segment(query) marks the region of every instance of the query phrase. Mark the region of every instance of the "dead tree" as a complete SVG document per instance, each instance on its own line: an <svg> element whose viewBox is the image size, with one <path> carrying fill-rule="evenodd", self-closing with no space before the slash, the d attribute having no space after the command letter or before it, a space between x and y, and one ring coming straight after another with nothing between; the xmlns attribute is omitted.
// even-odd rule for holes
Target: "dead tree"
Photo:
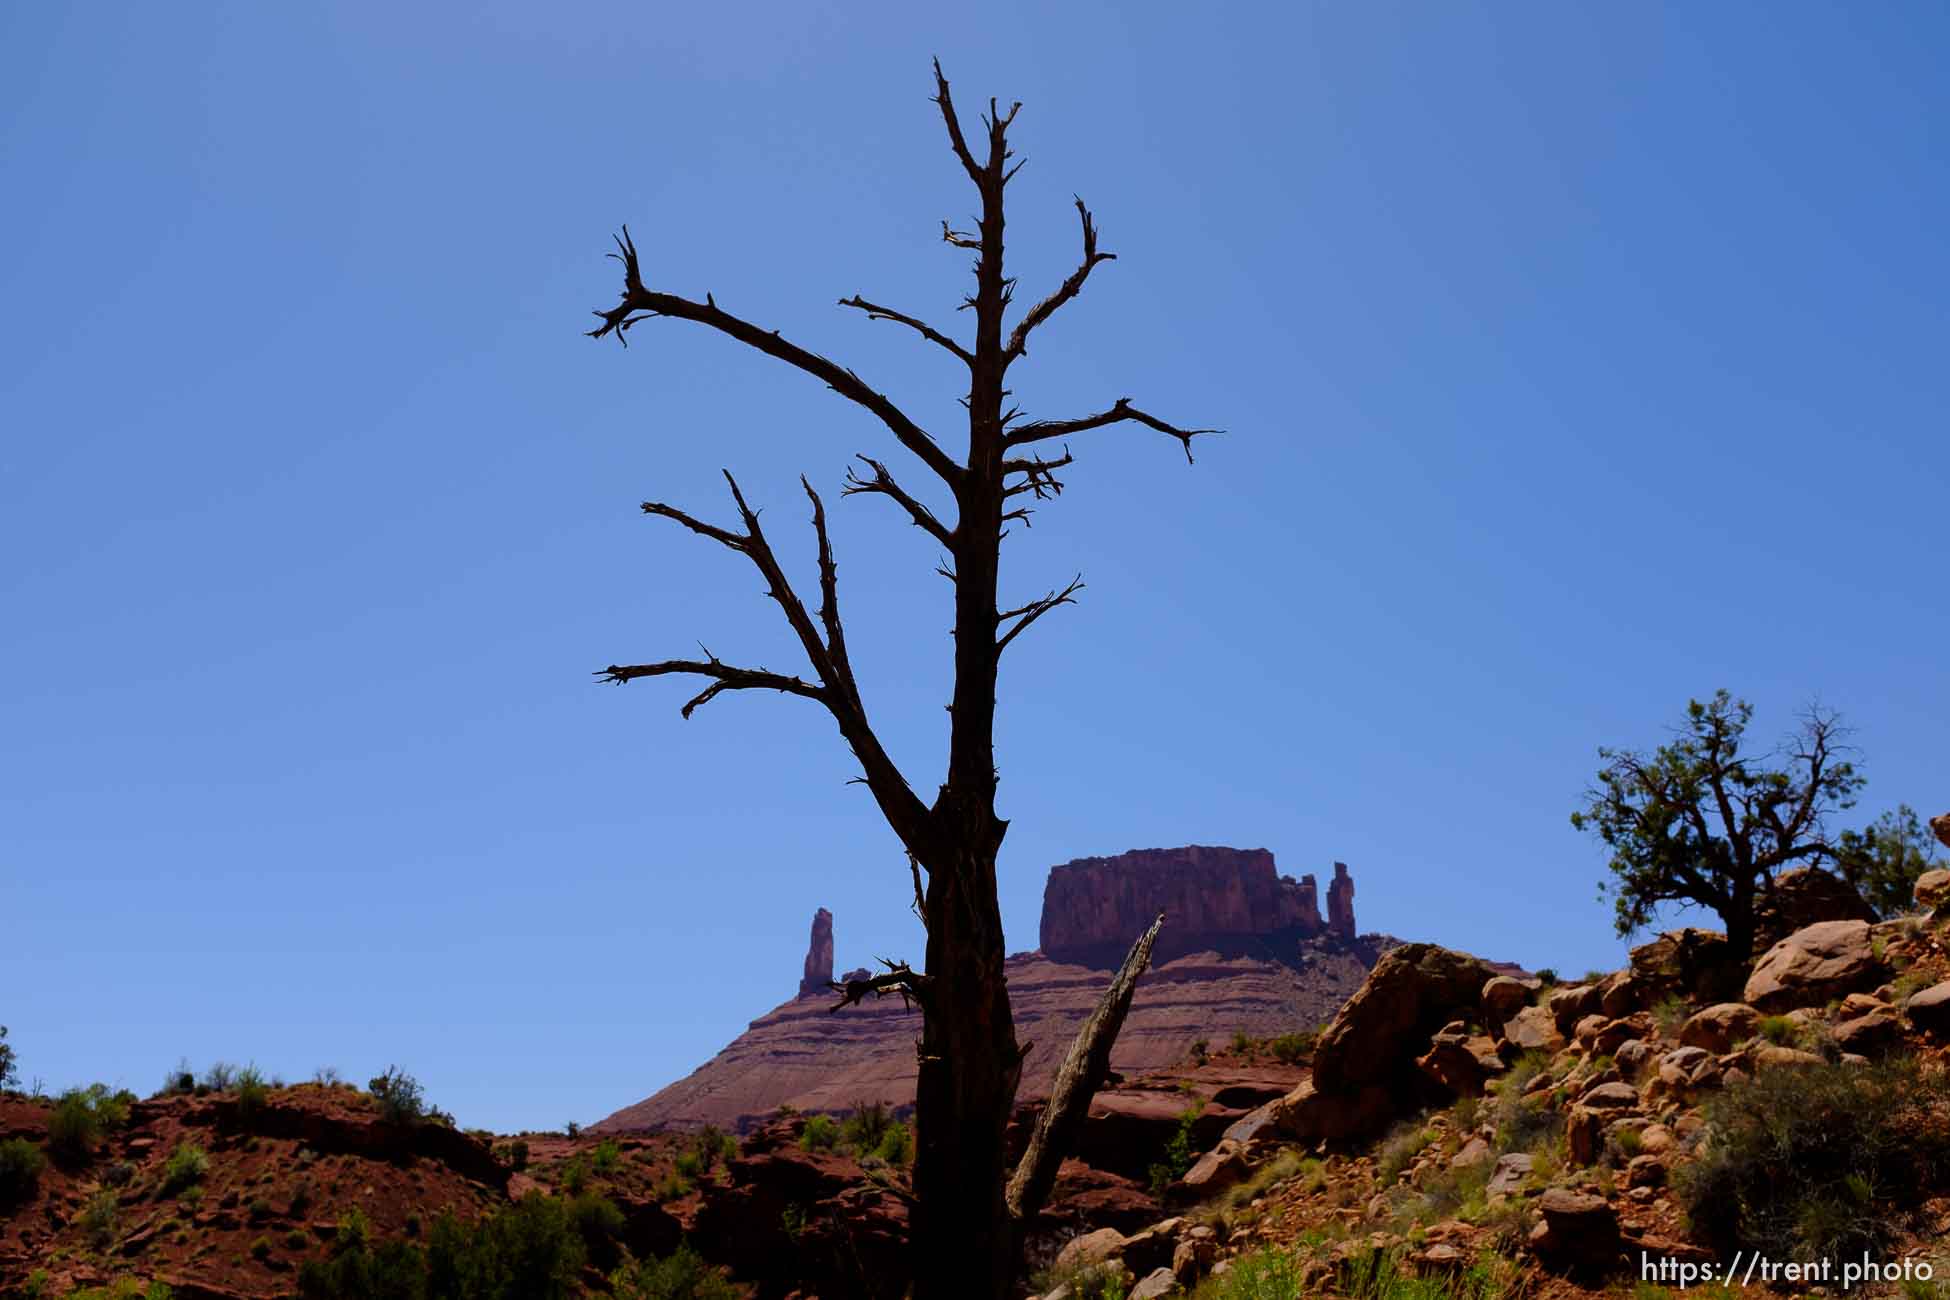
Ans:
<svg viewBox="0 0 1950 1300"><path fill-rule="evenodd" d="M882 460L862 454L841 495L882 495L946 552L954 593L954 680L948 770L931 804L919 798L876 736L850 662L838 602L836 570L821 497L804 478L818 558L818 603L812 612L796 593L737 483L726 474L739 523L724 528L657 501L641 507L746 556L759 571L807 657L809 678L727 663L713 656L607 667L598 676L615 684L667 674L701 679L705 684L683 707L684 717L725 691L768 690L803 697L826 708L862 768L862 780L908 853L918 913L927 933L925 969L890 961L884 973L843 989L840 1005L895 990L921 1007L914 1173L915 1297L1005 1296L1018 1268L1022 1225L1041 1207L1070 1134L1103 1076L1110 1048L1163 918L1142 936L1065 1061L1055 1094L1017 1171L1006 1169L1003 1138L1027 1049L1017 1041L1006 985L995 863L1008 824L997 816L994 723L999 660L1012 641L1050 611L1074 601L1080 579L1009 607L998 601L999 548L1011 522L1027 521L1031 501L1054 497L1073 458L1063 439L1117 426L1143 427L1178 441L1190 461L1192 440L1213 430L1180 428L1119 397L1092 415L1027 421L1005 404L1007 372L1027 353L1032 334L1081 292L1094 269L1115 256L1099 248L1097 227L1080 199L1082 261L1056 289L1005 328L1014 283L1004 272L1004 191L1016 169L1006 137L1020 105L999 112L993 99L974 147L966 137L937 62L935 96L955 156L980 196L980 219L973 232L942 225L945 242L976 254L972 342L960 342L915 317L856 295L839 304L902 326L952 355L968 369L966 454L958 457L855 372L721 308L708 293L701 302L649 287L627 228L617 242L625 279L622 297L590 334L622 340L645 319L674 318L699 323L812 376L874 417L935 481L926 492L909 491ZM943 490L954 504L952 516L929 506L925 498Z"/></svg>

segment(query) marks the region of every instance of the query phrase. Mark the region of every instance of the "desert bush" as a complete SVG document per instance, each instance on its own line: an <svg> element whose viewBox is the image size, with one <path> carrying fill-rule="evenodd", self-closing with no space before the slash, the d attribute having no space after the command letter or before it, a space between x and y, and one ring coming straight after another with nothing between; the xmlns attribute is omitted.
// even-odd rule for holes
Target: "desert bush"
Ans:
<svg viewBox="0 0 1950 1300"><path fill-rule="evenodd" d="M881 1102L858 1102L842 1124L841 1133L843 1143L857 1153L871 1153L879 1144L893 1120L890 1110Z"/></svg>
<svg viewBox="0 0 1950 1300"><path fill-rule="evenodd" d="M144 1283L132 1278L124 1277L106 1286L81 1288L67 1293L66 1300L172 1300L174 1293L170 1287L159 1281ZM29 1299L52 1294L46 1290L44 1281L40 1289L34 1289L31 1278L28 1293Z"/></svg>
<svg viewBox="0 0 1950 1300"><path fill-rule="evenodd" d="M239 1069L230 1062L218 1061L212 1063L204 1072L200 1081L201 1085L213 1092L226 1092L233 1086Z"/></svg>
<svg viewBox="0 0 1950 1300"><path fill-rule="evenodd" d="M703 1158L695 1151L687 1150L677 1153L674 1162L676 1172L685 1179L694 1180L700 1175L704 1168Z"/></svg>
<svg viewBox="0 0 1950 1300"><path fill-rule="evenodd" d="M623 1212L609 1199L594 1191L588 1191L572 1199L568 1206L568 1221L581 1238L590 1262L600 1270L609 1271L622 1263L621 1239L625 1222Z"/></svg>
<svg viewBox="0 0 1950 1300"><path fill-rule="evenodd" d="M529 1147L525 1139L518 1138L494 1147L494 1154L513 1169L518 1171L526 1169L530 1157Z"/></svg>
<svg viewBox="0 0 1950 1300"><path fill-rule="evenodd" d="M660 1203L678 1199L689 1194L693 1188L692 1181L680 1173L673 1171L657 1181L653 1187L653 1197Z"/></svg>
<svg viewBox="0 0 1950 1300"><path fill-rule="evenodd" d="M1285 1063L1292 1064L1311 1053L1317 1037L1315 1031L1297 1031L1280 1035L1269 1040L1267 1045L1275 1057Z"/></svg>
<svg viewBox="0 0 1950 1300"><path fill-rule="evenodd" d="M165 1164L161 1189L163 1195L174 1195L200 1183L207 1173L209 1165L208 1154L200 1147L184 1140L178 1144Z"/></svg>
<svg viewBox="0 0 1950 1300"><path fill-rule="evenodd" d="M832 1150L839 1141L840 1129L828 1115L816 1114L809 1117L799 1139L800 1146L807 1151L820 1150Z"/></svg>
<svg viewBox="0 0 1950 1300"><path fill-rule="evenodd" d="M1375 1175L1377 1185L1384 1188L1396 1182L1414 1159L1434 1140L1435 1135L1419 1118L1396 1126L1378 1148Z"/></svg>
<svg viewBox="0 0 1950 1300"><path fill-rule="evenodd" d="M910 1131L904 1123L893 1121L887 1128L872 1154L892 1165L905 1165L912 1157L912 1141Z"/></svg>
<svg viewBox="0 0 1950 1300"><path fill-rule="evenodd" d="M1539 981L1540 991L1557 985L1560 981L1558 972L1553 968L1541 968L1535 972L1535 978Z"/></svg>
<svg viewBox="0 0 1950 1300"><path fill-rule="evenodd" d="M1797 1043L1799 1036L1798 1029L1795 1021L1784 1015L1771 1015L1762 1018L1757 1025L1759 1035L1769 1042L1777 1045L1792 1046Z"/></svg>
<svg viewBox="0 0 1950 1300"><path fill-rule="evenodd" d="M88 1090L74 1088L66 1091L59 1096L48 1120L48 1146L59 1158L77 1159L87 1157L103 1135L103 1121Z"/></svg>
<svg viewBox="0 0 1950 1300"><path fill-rule="evenodd" d="M1150 1189L1154 1196L1162 1197L1171 1183L1183 1175L1190 1167L1193 1161L1192 1144L1193 1127L1204 1108L1203 1100L1195 1102L1180 1115L1177 1127L1165 1146L1162 1160L1151 1165L1148 1170Z"/></svg>
<svg viewBox="0 0 1950 1300"><path fill-rule="evenodd" d="M586 1189L590 1176L590 1168L588 1160L580 1155L567 1161L559 1168L557 1177L558 1185L561 1191L570 1196L578 1195Z"/></svg>
<svg viewBox="0 0 1950 1300"><path fill-rule="evenodd" d="M119 1220L119 1202L115 1191L103 1189L96 1192L85 1201L75 1221L83 1237L97 1250L106 1249L115 1239Z"/></svg>
<svg viewBox="0 0 1950 1300"><path fill-rule="evenodd" d="M381 1119L391 1124L407 1125L419 1123L428 1115L422 1087L416 1079L397 1066L389 1066L385 1072L369 1081L368 1091L378 1100Z"/></svg>
<svg viewBox="0 0 1950 1300"><path fill-rule="evenodd" d="M273 1249L273 1244L268 1236L260 1235L250 1243L249 1252L252 1258L262 1261L269 1258Z"/></svg>
<svg viewBox="0 0 1950 1300"><path fill-rule="evenodd" d="M704 1167L708 1168L717 1161L730 1159L738 1154L737 1139L714 1125L707 1124L695 1137L692 1148L699 1156Z"/></svg>
<svg viewBox="0 0 1950 1300"><path fill-rule="evenodd" d="M1519 1270L1515 1264L1491 1254L1482 1255L1466 1269L1452 1277L1418 1277L1403 1269L1400 1250L1375 1251L1353 1257L1341 1270L1342 1293L1351 1300L1500 1300L1518 1290Z"/></svg>
<svg viewBox="0 0 1950 1300"><path fill-rule="evenodd" d="M15 1138L0 1142L0 1206L9 1206L26 1201L33 1195L46 1160L38 1147L25 1139Z"/></svg>
<svg viewBox="0 0 1950 1300"><path fill-rule="evenodd" d="M269 1089L262 1074L253 1064L239 1071L235 1079L236 1105L238 1120L247 1127L254 1121L265 1105L268 1098Z"/></svg>
<svg viewBox="0 0 1950 1300"><path fill-rule="evenodd" d="M167 1073L158 1095L167 1096L189 1094L196 1089L196 1077L188 1057L182 1057L174 1068Z"/></svg>
<svg viewBox="0 0 1950 1300"><path fill-rule="evenodd" d="M572 1140L577 1138L581 1135L582 1127L578 1121L571 1120L566 1123L564 1127L564 1132L565 1136Z"/></svg>
<svg viewBox="0 0 1950 1300"><path fill-rule="evenodd" d="M1914 1059L1897 1057L1864 1067L1827 1064L1768 1070L1711 1098L1706 1108L1708 1138L1694 1161L1675 1170L1674 1189L1695 1230L1716 1244L1764 1251L1777 1258L1815 1259L1883 1252L1895 1239L1906 1217L1950 1169L1950 1083L1941 1073L1925 1073Z"/></svg>
<svg viewBox="0 0 1950 1300"><path fill-rule="evenodd" d="M1190 1045L1190 1054L1196 1064L1204 1065L1209 1057L1210 1044L1208 1039L1201 1037L1193 1041Z"/></svg>
<svg viewBox="0 0 1950 1300"><path fill-rule="evenodd" d="M736 1300L742 1293L686 1245L681 1246L666 1259L645 1261L613 1273L609 1280L612 1295L618 1300Z"/></svg>
<svg viewBox="0 0 1950 1300"><path fill-rule="evenodd" d="M344 1082L342 1074L335 1066L322 1066L314 1071L312 1081L316 1084L328 1088L337 1088Z"/></svg>
<svg viewBox="0 0 1950 1300"><path fill-rule="evenodd" d="M1269 1247L1236 1258L1224 1276L1205 1279L1194 1293L1198 1300L1289 1300L1307 1293L1304 1289L1300 1261L1289 1252Z"/></svg>
<svg viewBox="0 0 1950 1300"><path fill-rule="evenodd" d="M605 1139L594 1148L591 1158L594 1169L599 1173L610 1173L617 1167L620 1157L620 1147L613 1139Z"/></svg>
<svg viewBox="0 0 1950 1300"><path fill-rule="evenodd" d="M18 1083L17 1066L17 1056L14 1048L6 1042L8 1031L7 1026L0 1026L0 1090L12 1089Z"/></svg>
<svg viewBox="0 0 1950 1300"><path fill-rule="evenodd" d="M1658 1001L1650 1010L1658 1032L1667 1037L1673 1037L1691 1014L1690 1004L1684 999L1676 996L1668 996Z"/></svg>
<svg viewBox="0 0 1950 1300"><path fill-rule="evenodd" d="M1231 1049L1235 1054L1246 1055L1251 1054L1257 1045L1256 1040L1241 1029L1233 1034L1231 1041Z"/></svg>

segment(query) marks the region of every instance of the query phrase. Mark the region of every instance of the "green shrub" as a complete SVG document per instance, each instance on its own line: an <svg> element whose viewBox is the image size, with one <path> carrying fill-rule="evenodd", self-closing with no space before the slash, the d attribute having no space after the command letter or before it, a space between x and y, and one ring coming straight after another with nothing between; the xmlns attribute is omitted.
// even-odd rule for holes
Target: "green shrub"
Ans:
<svg viewBox="0 0 1950 1300"><path fill-rule="evenodd" d="M235 1079L236 1111L239 1120L247 1129L261 1112L267 1102L269 1090L263 1076L252 1064L239 1072Z"/></svg>
<svg viewBox="0 0 1950 1300"><path fill-rule="evenodd" d="M415 1078L396 1066L389 1066L385 1072L369 1081L368 1090L378 1101L381 1119L388 1123L400 1125L417 1124L428 1116L422 1086Z"/></svg>
<svg viewBox="0 0 1950 1300"><path fill-rule="evenodd" d="M74 1088L60 1094L49 1117L47 1146L60 1158L81 1159L89 1155L103 1135L103 1122L89 1090Z"/></svg>
<svg viewBox="0 0 1950 1300"><path fill-rule="evenodd" d="M840 1135L839 1128L830 1117L823 1114L815 1114L808 1118L799 1140L800 1146L807 1151L820 1150L831 1150L837 1145Z"/></svg>
<svg viewBox="0 0 1950 1300"><path fill-rule="evenodd" d="M530 1155L529 1146L525 1139L517 1138L494 1148L495 1156L516 1171L527 1169Z"/></svg>
<svg viewBox="0 0 1950 1300"><path fill-rule="evenodd" d="M1194 1293L1199 1300L1292 1300L1309 1292L1302 1287L1301 1262L1291 1254L1271 1247L1238 1257L1222 1277L1206 1279Z"/></svg>
<svg viewBox="0 0 1950 1300"><path fill-rule="evenodd" d="M912 1141L910 1131L904 1123L894 1121L888 1127L872 1154L891 1165L906 1165L912 1157Z"/></svg>
<svg viewBox="0 0 1950 1300"><path fill-rule="evenodd" d="M1553 968L1541 968L1535 972L1535 978L1539 981L1540 989L1548 989L1560 983L1558 972Z"/></svg>
<svg viewBox="0 0 1950 1300"><path fill-rule="evenodd" d="M622 1256L621 1242L625 1221L623 1213L613 1202L596 1192L590 1191L573 1198L568 1207L569 1221L581 1238L590 1260L598 1269L608 1271L620 1264Z"/></svg>
<svg viewBox="0 0 1950 1300"><path fill-rule="evenodd" d="M1312 1052L1317 1036L1313 1031L1298 1031L1280 1035L1270 1040L1268 1046L1276 1058L1285 1063L1295 1063Z"/></svg>
<svg viewBox="0 0 1950 1300"><path fill-rule="evenodd" d="M884 1103L876 1101L858 1103L842 1125L841 1134L844 1144L857 1153L870 1153L878 1146L893 1121L891 1113Z"/></svg>
<svg viewBox="0 0 1950 1300"><path fill-rule="evenodd" d="M565 1124L564 1129L565 1136L572 1140L577 1139L580 1135L582 1127L579 1122L572 1120Z"/></svg>
<svg viewBox="0 0 1950 1300"><path fill-rule="evenodd" d="M13 1138L0 1143L0 1206L10 1206L26 1201L34 1194L41 1173L45 1165L45 1158L38 1147L25 1139Z"/></svg>
<svg viewBox="0 0 1950 1300"><path fill-rule="evenodd" d="M200 1083L210 1091L219 1093L229 1091L235 1081L238 1071L234 1064L222 1061L216 1061L205 1070Z"/></svg>
<svg viewBox="0 0 1950 1300"><path fill-rule="evenodd" d="M592 1161L595 1171L599 1173L610 1173L616 1168L620 1158L620 1148L614 1140L606 1139L597 1145L592 1154Z"/></svg>
<svg viewBox="0 0 1950 1300"><path fill-rule="evenodd" d="M1758 1023L1758 1033L1769 1042L1777 1045L1792 1046L1798 1041L1799 1035L1795 1020L1783 1015L1770 1015L1762 1018Z"/></svg>
<svg viewBox="0 0 1950 1300"><path fill-rule="evenodd" d="M116 1192L103 1188L88 1198L76 1218L76 1223L85 1239L96 1249L106 1249L113 1241L116 1235L119 1216L119 1204Z"/></svg>
<svg viewBox="0 0 1950 1300"><path fill-rule="evenodd" d="M1716 1245L1761 1250L1776 1258L1815 1259L1883 1253L1894 1241L1906 1218L1950 1169L1950 1082L1940 1073L1926 1073L1911 1058L1892 1058L1870 1066L1827 1064L1767 1070L1712 1097L1705 1109L1709 1136L1696 1160L1675 1170L1674 1189L1696 1232Z"/></svg>
<svg viewBox="0 0 1950 1300"><path fill-rule="evenodd" d="M173 1290L159 1280L145 1284L126 1276L104 1287L88 1287L69 1292L65 1300L172 1300ZM46 1294L45 1274L41 1274L43 1281L39 1289L35 1288L31 1279L28 1293L31 1298Z"/></svg>
<svg viewBox="0 0 1950 1300"><path fill-rule="evenodd" d="M306 1249L310 1244L310 1237L303 1229L293 1228L286 1232L283 1239L285 1245L288 1249L296 1251Z"/></svg>
<svg viewBox="0 0 1950 1300"><path fill-rule="evenodd" d="M704 1164L702 1157L694 1151L687 1150L677 1154L674 1163L676 1172L685 1179L695 1180L703 1170Z"/></svg>
<svg viewBox="0 0 1950 1300"><path fill-rule="evenodd" d="M1235 1054L1244 1055L1250 1055L1256 1046L1256 1040L1242 1030L1235 1032L1231 1040L1231 1049Z"/></svg>
<svg viewBox="0 0 1950 1300"><path fill-rule="evenodd" d="M1652 1007L1651 1012L1655 1024L1661 1034L1670 1037L1675 1036L1691 1014L1690 1005L1681 997L1669 996L1660 1000Z"/></svg>
<svg viewBox="0 0 1950 1300"><path fill-rule="evenodd" d="M1151 1165L1147 1171L1152 1195L1162 1198L1169 1185L1189 1169L1193 1160L1192 1145L1194 1124L1205 1108L1202 1100L1196 1102L1180 1115L1177 1127L1165 1146L1162 1160Z"/></svg>
<svg viewBox="0 0 1950 1300"><path fill-rule="evenodd" d="M207 1153L200 1147L184 1140L178 1144L165 1164L161 1189L164 1195L177 1194L200 1183L208 1171L209 1162Z"/></svg>
<svg viewBox="0 0 1950 1300"><path fill-rule="evenodd" d="M693 1141L692 1150L698 1155L702 1167L707 1169L720 1160L727 1160L738 1155L737 1139L715 1126L708 1124L700 1130Z"/></svg>
<svg viewBox="0 0 1950 1300"><path fill-rule="evenodd" d="M589 1164L586 1158L578 1156L566 1162L559 1168L557 1178L558 1187L564 1193L572 1197L578 1195L586 1189L590 1176Z"/></svg>
<svg viewBox="0 0 1950 1300"><path fill-rule="evenodd" d="M1378 1152L1375 1176L1377 1186L1384 1188L1396 1182L1410 1164L1434 1139L1434 1131L1424 1128L1420 1119L1397 1126L1382 1144Z"/></svg>
<svg viewBox="0 0 1950 1300"><path fill-rule="evenodd" d="M682 1198L693 1190L693 1184L680 1173L673 1171L657 1181L653 1187L653 1196L659 1203Z"/></svg>
<svg viewBox="0 0 1950 1300"><path fill-rule="evenodd" d="M0 1026L0 1090L10 1089L17 1085L18 1080L17 1069L17 1058L15 1049L6 1042L8 1031L7 1026Z"/></svg>
<svg viewBox="0 0 1950 1300"><path fill-rule="evenodd" d="M711 1267L687 1245L681 1245L674 1253L661 1261L651 1260L617 1271L609 1280L612 1295L618 1300L736 1300L742 1293Z"/></svg>
<svg viewBox="0 0 1950 1300"><path fill-rule="evenodd" d="M268 1236L260 1235L252 1241L249 1247L249 1252L252 1258L261 1261L269 1258L273 1249L273 1244Z"/></svg>
<svg viewBox="0 0 1950 1300"><path fill-rule="evenodd" d="M1209 1058L1210 1044L1208 1039L1201 1037L1193 1041L1190 1045L1190 1054L1196 1064L1204 1065Z"/></svg>

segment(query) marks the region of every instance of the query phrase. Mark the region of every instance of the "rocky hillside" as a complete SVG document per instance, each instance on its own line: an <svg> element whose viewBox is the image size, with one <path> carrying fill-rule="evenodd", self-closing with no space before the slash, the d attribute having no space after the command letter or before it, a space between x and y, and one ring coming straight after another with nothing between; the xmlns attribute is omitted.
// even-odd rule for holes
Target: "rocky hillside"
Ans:
<svg viewBox="0 0 1950 1300"><path fill-rule="evenodd" d="M1384 935L1355 935L1352 879L1345 864L1336 863L1323 921L1314 877L1280 877L1267 850L1193 846L1076 860L1050 870L1041 922L1041 950L1009 957L1006 968L1019 1039L1034 1046L1025 1061L1022 1096L1043 1097L1063 1053L1132 940L1163 909L1168 921L1115 1048L1113 1068L1132 1077L1179 1064L1200 1039L1216 1047L1238 1034L1263 1039L1322 1024L1358 988L1378 954L1398 942ZM746 1031L691 1075L591 1126L598 1132L628 1132L715 1125L748 1133L785 1104L803 1111L844 1112L863 1102L883 1102L903 1114L912 1104L919 1016L891 998L832 1013L833 933L831 913L819 909L797 995L751 1023Z"/></svg>

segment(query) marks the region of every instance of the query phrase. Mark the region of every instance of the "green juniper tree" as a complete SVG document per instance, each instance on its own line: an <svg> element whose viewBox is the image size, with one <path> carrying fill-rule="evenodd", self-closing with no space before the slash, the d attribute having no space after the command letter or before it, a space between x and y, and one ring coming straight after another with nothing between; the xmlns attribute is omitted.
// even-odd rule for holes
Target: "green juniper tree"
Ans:
<svg viewBox="0 0 1950 1300"><path fill-rule="evenodd" d="M1720 690L1709 701L1691 700L1675 738L1651 752L1600 749L1604 764L1571 820L1573 827L1592 832L1609 847L1611 880L1600 888L1614 903L1617 932L1626 936L1650 924L1662 904L1675 902L1701 905L1719 914L1734 952L1749 953L1754 942L1757 904L1782 869L1836 861L1841 841L1830 836L1826 824L1832 813L1852 807L1864 780L1845 755L1839 716L1814 706L1775 750L1755 756L1743 748L1753 706Z"/></svg>

